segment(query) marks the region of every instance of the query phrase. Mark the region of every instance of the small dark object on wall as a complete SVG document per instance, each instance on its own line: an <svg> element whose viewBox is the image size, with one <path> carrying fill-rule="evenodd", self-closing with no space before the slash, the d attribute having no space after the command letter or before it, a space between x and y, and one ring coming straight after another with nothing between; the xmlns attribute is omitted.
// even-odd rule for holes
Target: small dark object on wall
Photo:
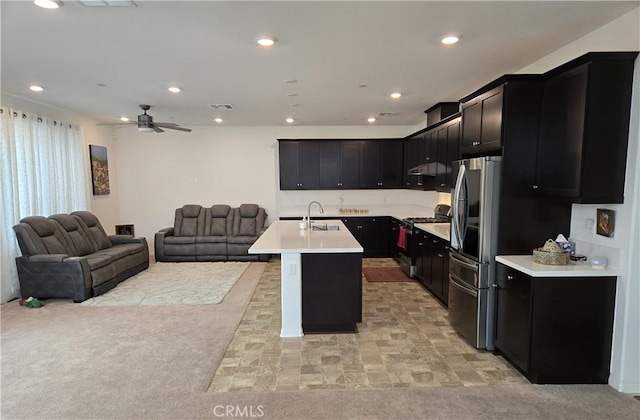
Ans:
<svg viewBox="0 0 640 420"><path fill-rule="evenodd" d="M117 235L131 235L135 236L134 229L134 225L132 224L127 224L123 225L116 225L115 227L115 231Z"/></svg>
<svg viewBox="0 0 640 420"><path fill-rule="evenodd" d="M615 211L608 209L602 209L598 208L597 211L597 224L596 233L603 236L610 237L614 237L615 225Z"/></svg>

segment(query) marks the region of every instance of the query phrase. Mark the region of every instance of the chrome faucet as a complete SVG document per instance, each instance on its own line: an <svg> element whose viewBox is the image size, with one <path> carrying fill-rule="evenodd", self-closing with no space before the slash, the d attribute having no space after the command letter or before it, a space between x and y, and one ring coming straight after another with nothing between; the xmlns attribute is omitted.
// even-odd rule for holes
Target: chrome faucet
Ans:
<svg viewBox="0 0 640 420"><path fill-rule="evenodd" d="M307 225L310 229L311 223L310 215L311 207L313 204L317 204L318 205L320 210L320 214L324 214L324 210L321 204L317 201L312 201L308 204L307 219Z"/></svg>

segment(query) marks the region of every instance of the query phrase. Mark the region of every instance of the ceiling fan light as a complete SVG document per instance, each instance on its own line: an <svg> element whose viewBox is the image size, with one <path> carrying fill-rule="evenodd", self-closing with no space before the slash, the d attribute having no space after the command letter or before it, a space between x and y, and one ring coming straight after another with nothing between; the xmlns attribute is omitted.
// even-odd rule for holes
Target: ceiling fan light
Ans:
<svg viewBox="0 0 640 420"><path fill-rule="evenodd" d="M178 93L182 90L178 87L174 86L170 87L169 86L168 90L173 93Z"/></svg>
<svg viewBox="0 0 640 420"><path fill-rule="evenodd" d="M63 2L58 0L34 0L34 4L40 7L48 9L56 9L63 5Z"/></svg>
<svg viewBox="0 0 640 420"><path fill-rule="evenodd" d="M402 95L402 93L398 92L394 92L390 94L390 97L394 99L397 99L401 97Z"/></svg>
<svg viewBox="0 0 640 420"><path fill-rule="evenodd" d="M128 122L131 120L127 117L121 117L120 120L124 122Z"/></svg>
<svg viewBox="0 0 640 420"><path fill-rule="evenodd" d="M372 123L376 121L376 118L372 117L370 117L366 120L370 123Z"/></svg>
<svg viewBox="0 0 640 420"><path fill-rule="evenodd" d="M37 85L32 85L28 88L32 91L37 92L41 92L45 89L41 86Z"/></svg>

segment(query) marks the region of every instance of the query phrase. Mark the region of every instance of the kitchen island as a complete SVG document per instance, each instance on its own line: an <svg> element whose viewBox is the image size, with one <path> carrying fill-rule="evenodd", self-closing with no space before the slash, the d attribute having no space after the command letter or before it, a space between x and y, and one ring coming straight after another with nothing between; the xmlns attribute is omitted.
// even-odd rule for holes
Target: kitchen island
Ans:
<svg viewBox="0 0 640 420"><path fill-rule="evenodd" d="M356 323L362 320L362 258L363 248L340 220L325 220L312 223L310 229L299 229L300 220L280 220L272 223L268 228L249 249L249 254L281 254L281 337L298 337L308 333L339 332L357 332Z"/></svg>

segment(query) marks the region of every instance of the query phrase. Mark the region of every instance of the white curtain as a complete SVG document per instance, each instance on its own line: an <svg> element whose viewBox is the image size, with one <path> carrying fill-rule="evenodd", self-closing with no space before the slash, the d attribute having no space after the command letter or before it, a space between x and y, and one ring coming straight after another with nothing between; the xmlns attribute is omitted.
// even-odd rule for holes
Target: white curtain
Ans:
<svg viewBox="0 0 640 420"><path fill-rule="evenodd" d="M0 259L1 299L3 303L19 295L19 285L15 263L15 258L21 255L12 227L23 217L34 215L48 216L57 213L68 213L72 211L88 209L89 199L86 176L88 161L80 126L41 117L8 108L0 108L0 208L2 217L0 221Z"/></svg>

